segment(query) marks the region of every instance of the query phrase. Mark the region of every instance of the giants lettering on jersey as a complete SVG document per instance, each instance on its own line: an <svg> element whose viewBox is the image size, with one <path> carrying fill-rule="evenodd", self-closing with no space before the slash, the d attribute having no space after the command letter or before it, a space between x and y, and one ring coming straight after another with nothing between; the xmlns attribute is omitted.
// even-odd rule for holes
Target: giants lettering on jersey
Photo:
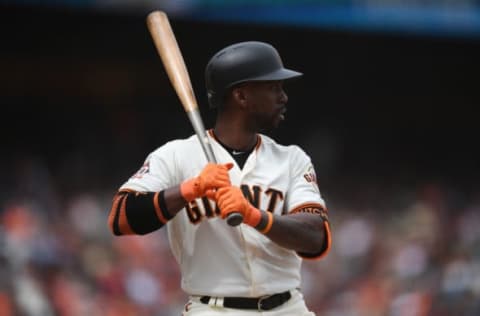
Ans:
<svg viewBox="0 0 480 316"><path fill-rule="evenodd" d="M254 185L251 187L243 183L240 187L246 199L255 207L268 212L274 212L278 202L284 200L284 195L281 191L271 188L269 188L263 192L260 186ZM187 204L186 207L187 214L190 220L193 224L197 224L205 217L210 218L221 215L217 204L205 197L200 199L194 200ZM260 205L263 200L267 201L265 209L264 205ZM282 212L286 212L286 210L282 210Z"/></svg>

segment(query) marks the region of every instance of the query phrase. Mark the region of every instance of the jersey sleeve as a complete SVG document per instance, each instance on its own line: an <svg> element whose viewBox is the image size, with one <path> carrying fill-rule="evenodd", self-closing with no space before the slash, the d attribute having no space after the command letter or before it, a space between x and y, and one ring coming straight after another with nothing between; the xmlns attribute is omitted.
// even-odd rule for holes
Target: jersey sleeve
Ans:
<svg viewBox="0 0 480 316"><path fill-rule="evenodd" d="M314 206L318 206L324 209L326 209L325 203L321 195L318 185L315 170L310 158L303 150L296 146L294 146L294 150L290 160L290 168L291 172L290 177L290 183L286 198L285 208L287 212L291 212L300 207L309 205Z"/></svg>
<svg viewBox="0 0 480 316"><path fill-rule="evenodd" d="M131 176L120 188L120 190L131 190L143 192L157 192L178 184L179 179L176 170L177 169L175 155L175 142L169 142L148 155L143 164L136 173Z"/></svg>
<svg viewBox="0 0 480 316"><path fill-rule="evenodd" d="M291 158L291 165L290 186L286 196L286 201L285 205L287 213L291 214L299 212L306 212L320 216L324 219L325 235L325 244L322 250L317 253L303 253L297 252L298 255L306 259L319 259L323 257L329 252L331 245L331 236L330 225L328 221L327 207L324 200L321 195L318 184L315 169L310 158L303 150L294 145L295 150Z"/></svg>
<svg viewBox="0 0 480 316"><path fill-rule="evenodd" d="M108 219L108 224L113 234L117 236L135 234L140 235L147 234L160 228L166 224L173 217L168 211L164 195L164 190L174 185L178 180L175 154L178 148L178 145L168 143L148 155L140 169L123 184L115 195L112 204Z"/></svg>

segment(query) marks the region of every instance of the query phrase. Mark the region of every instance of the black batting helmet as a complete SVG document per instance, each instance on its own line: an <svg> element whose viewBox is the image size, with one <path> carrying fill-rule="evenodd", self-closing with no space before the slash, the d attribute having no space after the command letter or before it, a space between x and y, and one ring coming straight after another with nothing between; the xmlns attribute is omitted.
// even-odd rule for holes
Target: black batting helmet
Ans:
<svg viewBox="0 0 480 316"><path fill-rule="evenodd" d="M214 55L207 64L205 72L205 77L208 100L210 107L215 108L221 105L228 89L239 83L250 81L258 81L285 80L301 76L303 73L284 68L282 61L276 49L271 45L267 43L255 41L247 41L238 43L225 47Z"/></svg>

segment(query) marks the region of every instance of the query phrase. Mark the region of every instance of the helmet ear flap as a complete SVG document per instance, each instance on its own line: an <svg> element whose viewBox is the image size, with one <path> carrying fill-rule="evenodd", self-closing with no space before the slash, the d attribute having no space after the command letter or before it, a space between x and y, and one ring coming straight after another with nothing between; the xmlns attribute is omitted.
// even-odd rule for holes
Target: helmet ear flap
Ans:
<svg viewBox="0 0 480 316"><path fill-rule="evenodd" d="M210 89L208 91L207 89L207 94L209 106L212 109L220 108L222 106L222 102L224 97L224 91L219 91L217 92Z"/></svg>
<svg viewBox="0 0 480 316"><path fill-rule="evenodd" d="M207 90L207 96L210 108L213 109L218 107L218 104L216 104L215 99L216 93L212 90Z"/></svg>

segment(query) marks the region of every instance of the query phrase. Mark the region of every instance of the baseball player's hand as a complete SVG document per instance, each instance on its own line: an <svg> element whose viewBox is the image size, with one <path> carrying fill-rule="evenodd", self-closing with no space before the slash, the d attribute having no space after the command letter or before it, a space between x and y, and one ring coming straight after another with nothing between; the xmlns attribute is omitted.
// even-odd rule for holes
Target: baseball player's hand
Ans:
<svg viewBox="0 0 480 316"><path fill-rule="evenodd" d="M189 202L196 198L204 196L210 191L226 186L230 186L230 180L228 172L233 166L233 163L219 164L212 163L208 163L197 177L189 179L185 181L180 185L180 189L181 193L185 200Z"/></svg>
<svg viewBox="0 0 480 316"><path fill-rule="evenodd" d="M229 186L227 187L223 187L217 190L214 194L216 202L219 207L221 212L221 216L223 219L227 218L230 213L235 212L240 212L243 216L243 222L253 227L257 226L261 219L261 211L254 207L249 202L244 196L240 188L233 186ZM211 196L212 192L208 195Z"/></svg>

